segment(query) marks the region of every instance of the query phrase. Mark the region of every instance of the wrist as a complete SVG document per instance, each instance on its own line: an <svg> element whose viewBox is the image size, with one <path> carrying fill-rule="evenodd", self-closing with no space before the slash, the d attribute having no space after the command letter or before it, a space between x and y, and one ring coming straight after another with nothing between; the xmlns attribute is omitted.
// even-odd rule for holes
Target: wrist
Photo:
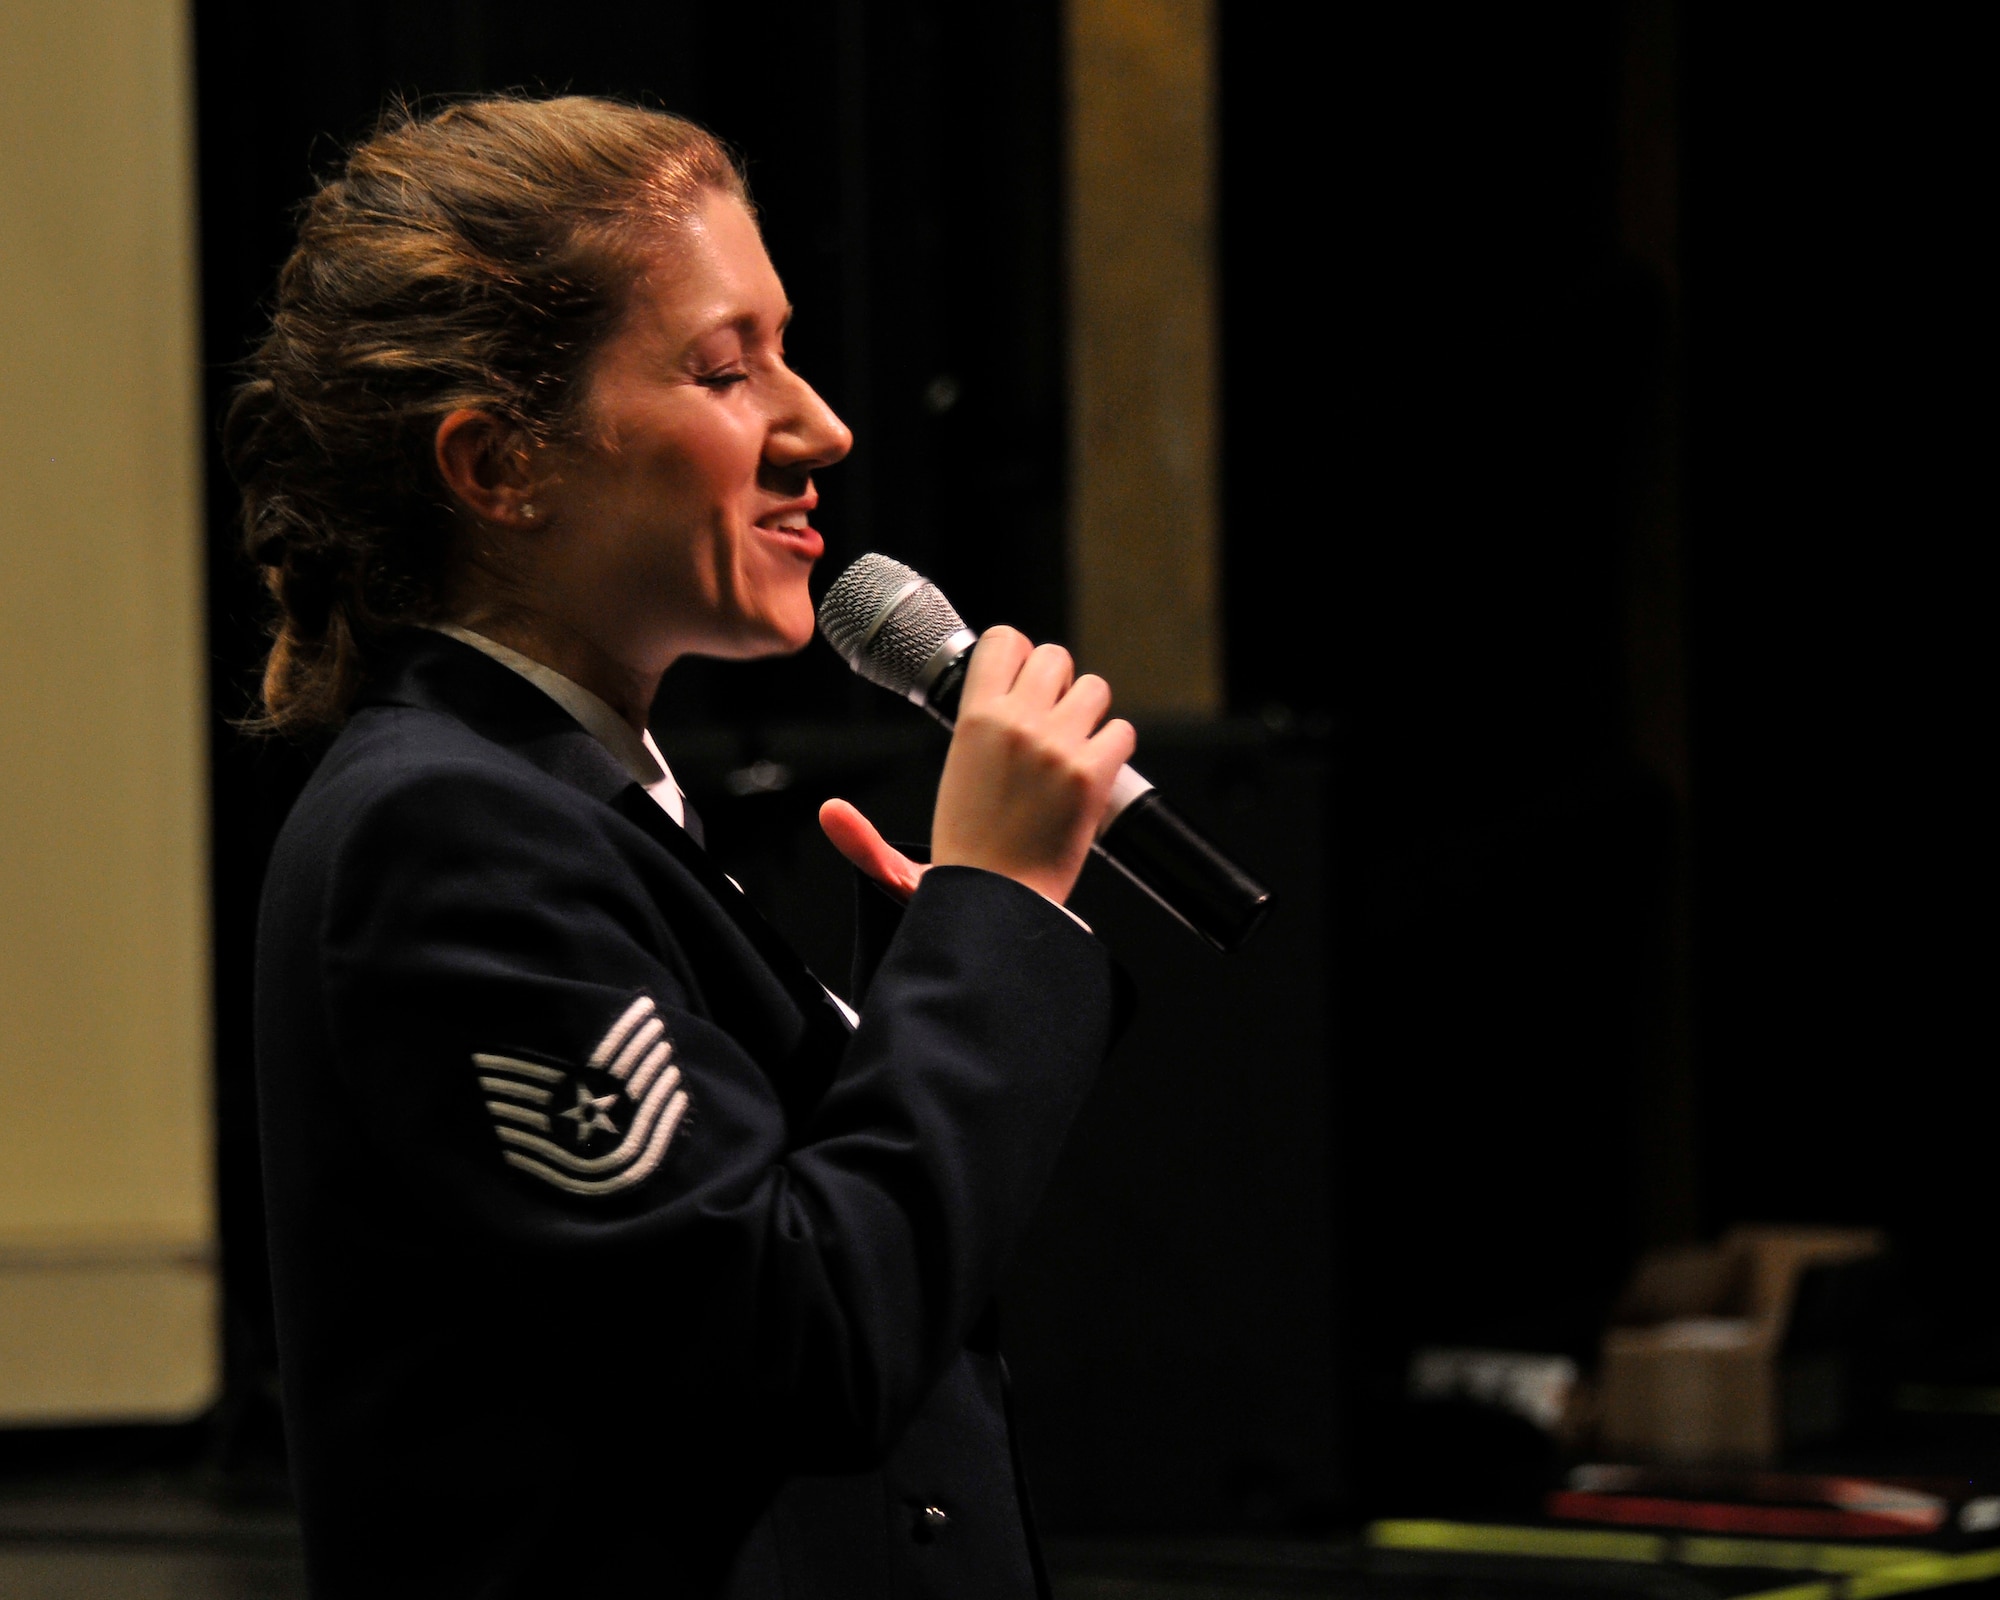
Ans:
<svg viewBox="0 0 2000 1600"><path fill-rule="evenodd" d="M1073 888L1077 872L1065 874L1040 864L1028 865L989 851L955 849L948 845L933 845L932 864L938 866L961 866L991 872L1016 882L1060 906Z"/></svg>
<svg viewBox="0 0 2000 1600"><path fill-rule="evenodd" d="M957 867L985 873L1004 878L1030 891L1046 901L1083 931L1095 936L1094 928L1066 904L1067 893L1074 888L1074 878L1065 884L1044 874L1005 870L990 864L962 858L950 860L940 859L935 846L931 853L930 867Z"/></svg>

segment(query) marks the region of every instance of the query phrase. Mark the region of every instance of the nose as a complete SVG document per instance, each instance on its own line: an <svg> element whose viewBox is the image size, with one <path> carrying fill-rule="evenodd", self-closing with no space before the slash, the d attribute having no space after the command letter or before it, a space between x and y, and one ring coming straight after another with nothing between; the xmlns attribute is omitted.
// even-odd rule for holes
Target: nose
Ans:
<svg viewBox="0 0 2000 1600"><path fill-rule="evenodd" d="M848 454L853 444L852 432L804 378L793 375L792 403L787 414L773 429L766 444L766 459L770 465L794 472L808 472L836 463Z"/></svg>

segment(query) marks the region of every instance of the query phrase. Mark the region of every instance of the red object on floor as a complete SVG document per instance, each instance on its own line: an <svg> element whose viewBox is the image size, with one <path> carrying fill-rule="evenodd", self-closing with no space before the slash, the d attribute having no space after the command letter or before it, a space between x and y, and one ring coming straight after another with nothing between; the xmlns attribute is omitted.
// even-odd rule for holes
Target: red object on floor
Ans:
<svg viewBox="0 0 2000 1600"><path fill-rule="evenodd" d="M1909 1515L1793 1506L1724 1503L1564 1490L1550 1493L1545 1506L1549 1516L1563 1520L1723 1534L1807 1538L1908 1537L1934 1530L1917 1524Z"/></svg>

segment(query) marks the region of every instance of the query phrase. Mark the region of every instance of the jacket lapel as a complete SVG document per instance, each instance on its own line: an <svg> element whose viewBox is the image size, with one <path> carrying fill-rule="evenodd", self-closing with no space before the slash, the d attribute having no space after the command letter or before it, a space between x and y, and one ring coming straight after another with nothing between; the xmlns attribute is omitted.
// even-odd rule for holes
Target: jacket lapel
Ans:
<svg viewBox="0 0 2000 1600"><path fill-rule="evenodd" d="M461 641L427 630L408 630L394 639L361 702L415 705L454 717L553 776L612 808L662 846L720 906L792 998L810 1027L843 1047L851 1028L826 990L780 933L769 924L691 833L675 822L602 744L546 694L516 672Z"/></svg>
<svg viewBox="0 0 2000 1600"><path fill-rule="evenodd" d="M609 801L613 808L666 848L675 859L720 904L763 961L784 984L803 1014L816 1024L832 1024L843 1044L851 1028L827 991L785 939L762 915L707 851L669 817L640 785L628 781L626 788Z"/></svg>

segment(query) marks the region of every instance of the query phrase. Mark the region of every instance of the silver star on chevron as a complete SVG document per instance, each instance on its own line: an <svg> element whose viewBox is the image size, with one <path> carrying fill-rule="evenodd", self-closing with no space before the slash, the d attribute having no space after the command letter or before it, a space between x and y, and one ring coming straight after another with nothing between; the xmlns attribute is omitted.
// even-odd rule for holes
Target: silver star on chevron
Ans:
<svg viewBox="0 0 2000 1600"><path fill-rule="evenodd" d="M559 1115L576 1123L576 1138L580 1146L586 1146L597 1129L616 1134L617 1127L605 1109L618 1103L616 1093L594 1098L582 1084L577 1084L577 1104Z"/></svg>

